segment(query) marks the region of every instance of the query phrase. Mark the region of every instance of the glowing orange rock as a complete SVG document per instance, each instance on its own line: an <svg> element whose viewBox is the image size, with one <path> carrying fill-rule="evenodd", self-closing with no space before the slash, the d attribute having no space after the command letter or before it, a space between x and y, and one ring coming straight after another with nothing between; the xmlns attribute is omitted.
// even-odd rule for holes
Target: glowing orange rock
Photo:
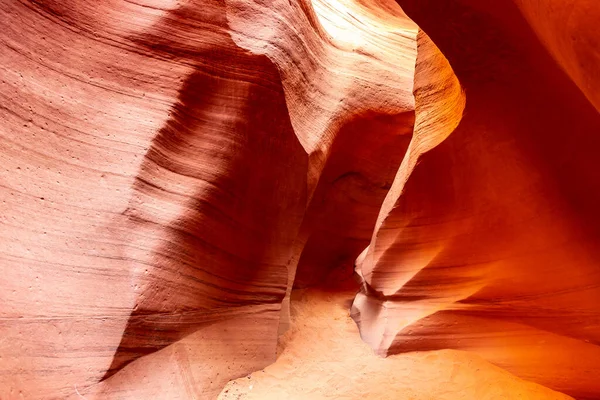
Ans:
<svg viewBox="0 0 600 400"><path fill-rule="evenodd" d="M600 276L597 271L600 182L594 158L599 142L598 87L598 43L592 19L599 9L589 2L544 5L525 0L493 5L470 1L315 0L118 0L8 1L0 5L1 108L0 173L0 398L215 398L227 382L275 362L278 336L291 327L290 300L293 288L333 281L356 265L361 287L351 307L363 339L380 355L416 350L447 348L472 350L518 376L582 398L599 397L595 373L600 367ZM500 379L528 392L529 385L503 374ZM469 370L470 357L455 355L464 372ZM384 366L371 357L365 365L380 373ZM531 391L552 399L554 392L536 389ZM566 25L570 40L556 33ZM339 362L362 365L349 357Z"/></svg>
<svg viewBox="0 0 600 400"><path fill-rule="evenodd" d="M600 366L600 277L598 269L600 170L591 165L599 145L600 117L581 92L551 59L520 15L517 8L509 4L484 5L474 1L448 2L399 2L432 37L450 61L469 97L463 121L447 140L421 158L410 178L385 200L395 205L382 210L371 244L356 263L364 284L353 305L363 338L380 353L387 354L415 350L450 348L471 350L518 375L580 398L597 398L600 392L596 374ZM596 61L574 71L570 62L563 66L593 102L595 93L582 83L600 66ZM559 14L528 15L542 35L551 34L541 28L558 23ZM551 52L560 61L574 50L563 43L552 48L557 31L548 40ZM584 24L580 39L591 44L598 38ZM528 14L536 3L518 2ZM580 18L582 9L574 5L573 18ZM585 51L596 52L594 45Z"/></svg>

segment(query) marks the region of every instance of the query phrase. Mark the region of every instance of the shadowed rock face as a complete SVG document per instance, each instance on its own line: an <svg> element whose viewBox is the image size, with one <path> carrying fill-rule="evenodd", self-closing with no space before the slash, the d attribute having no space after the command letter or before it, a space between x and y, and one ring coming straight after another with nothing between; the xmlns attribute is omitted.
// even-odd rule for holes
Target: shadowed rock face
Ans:
<svg viewBox="0 0 600 400"><path fill-rule="evenodd" d="M359 264L363 285L353 307L363 338L380 354L447 348L472 350L514 373L581 398L598 397L597 371L600 354L600 272L598 265L600 174L592 164L600 144L600 117L571 79L569 69L561 70L520 15L517 6L471 2L399 2L403 7L433 38L452 65L469 99L460 125L447 140L423 156L389 213L379 215L379 227ZM593 34L583 28L582 38Z"/></svg>
<svg viewBox="0 0 600 400"><path fill-rule="evenodd" d="M290 349L277 363L289 372L303 356L296 348L316 334L299 335L300 329L336 333L326 318L343 318L327 304L357 292L350 309L360 331L339 336L349 352L363 352L351 339L358 334L377 354L391 357L390 365L409 366L394 354L444 349L468 350L518 376L580 398L599 398L600 342L600 171L595 164L600 142L598 35L593 21L600 8L592 2L515 0L511 2L384 0L106 0L30 1L10 0L0 3L1 116L0 149L0 398L216 398L227 382L275 363L278 337L285 332ZM459 376L470 377L481 369L490 373L481 382L495 382L499 369L458 352L444 352L440 366L461 365ZM356 366L386 379L387 359L339 357L331 373ZM497 383L534 398L565 398L504 374ZM291 289L317 285L337 295L312 297L290 316ZM337 381L307 372L307 379L293 382L294 389ZM354 269L359 286L339 285ZM336 396L336 391L312 392L313 396ZM447 396L461 396L460 383Z"/></svg>

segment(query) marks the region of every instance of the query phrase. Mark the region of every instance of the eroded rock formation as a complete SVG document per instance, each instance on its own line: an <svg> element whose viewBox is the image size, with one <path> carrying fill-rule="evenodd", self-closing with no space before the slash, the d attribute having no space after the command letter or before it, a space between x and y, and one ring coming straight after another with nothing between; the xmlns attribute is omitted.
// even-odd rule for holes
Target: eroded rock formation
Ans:
<svg viewBox="0 0 600 400"><path fill-rule="evenodd" d="M358 262L364 285L353 306L365 340L383 354L419 349L452 348L473 350L516 374L582 398L598 397L597 373L600 356L600 300L598 259L600 175L592 160L600 142L595 132L600 132L599 115L574 84L580 75L570 79L568 65L561 71L525 24L516 7L508 4L482 4L474 2L438 2L400 2L438 44L454 68L469 98L462 123L445 142L423 156L399 195L394 196L395 208L380 215L372 242ZM590 43L597 39L597 34L583 25L580 39Z"/></svg>
<svg viewBox="0 0 600 400"><path fill-rule="evenodd" d="M597 375L600 365L599 173L593 162L600 141L598 36L592 23L600 8L589 2L510 2L379 0L102 0L34 1L10 0L0 3L1 104L0 245L0 398L216 398L227 382L274 363L279 336L315 319L289 318L292 289L315 285L336 287L335 280L356 273L361 286L339 289L346 296L359 290L351 309L363 339L379 355L391 355L389 363L340 356L339 365L360 365L380 377L388 367L408 365L393 353L441 349L468 350L520 377L581 398L600 397ZM490 373L482 380L515 389L487 393L492 398L510 393L540 398L563 398L558 394L523 382L468 354L445 352L440 367L461 366L460 376L469 377L477 366ZM348 351L364 352L345 335ZM569 41L556 33L559 26L567 26ZM335 332L311 321L312 329ZM449 398L465 389L459 383Z"/></svg>

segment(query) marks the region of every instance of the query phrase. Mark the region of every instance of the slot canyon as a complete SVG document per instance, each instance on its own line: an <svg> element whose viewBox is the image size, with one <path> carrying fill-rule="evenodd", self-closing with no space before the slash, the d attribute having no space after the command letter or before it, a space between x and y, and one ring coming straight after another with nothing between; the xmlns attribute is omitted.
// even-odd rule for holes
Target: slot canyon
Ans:
<svg viewBox="0 0 600 400"><path fill-rule="evenodd" d="M26 399L389 400L600 400L600 2L588 0L0 0L0 400Z"/></svg>

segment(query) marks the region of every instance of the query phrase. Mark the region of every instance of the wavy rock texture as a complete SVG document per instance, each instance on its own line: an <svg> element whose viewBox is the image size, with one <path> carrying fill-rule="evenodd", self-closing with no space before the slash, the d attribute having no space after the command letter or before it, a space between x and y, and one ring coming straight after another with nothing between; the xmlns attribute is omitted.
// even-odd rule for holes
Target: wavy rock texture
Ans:
<svg viewBox="0 0 600 400"><path fill-rule="evenodd" d="M406 351L450 348L470 350L520 376L582 398L597 398L600 394L597 380L600 356L600 272L598 265L600 175L592 160L599 146L600 117L576 86L600 69L593 57L573 70L570 55L574 48L554 46L548 32L536 28L557 23L560 9L553 9L552 19L535 22L536 30L557 60L570 59L569 63L560 65L569 76L558 68L513 5L498 2L452 1L435 2L399 1L402 6L426 30L448 58L467 93L468 101L463 121L447 140L421 158L411 177L385 200L395 203L391 209L382 209L370 246L357 262L363 285L354 303L354 315L361 327L362 337L381 355ZM579 41L590 44L585 52L598 53L597 34L584 25L571 31ZM528 18L544 18L546 14L530 11L543 6L538 2L518 2ZM572 4L574 19L582 16L591 3ZM595 92L584 91L592 101Z"/></svg>
<svg viewBox="0 0 600 400"><path fill-rule="evenodd" d="M8 0L0 3L1 29L0 252L0 398L84 398L89 399L216 398L227 382L266 367L276 361L278 336L287 348L276 364L307 378L289 382L294 398L353 398L354 391L328 393L324 375L308 373L346 348L348 353L328 369L331 382L343 381L345 368L361 368L399 396L459 398L465 389L486 397L565 398L560 394L518 379L472 354L452 351L379 359L358 344L346 312L339 312L356 288L335 286L355 265L361 288L351 307L363 340L382 356L414 350L467 349L518 376L583 399L599 397L600 273L597 267L600 182L593 155L598 148L598 38L592 22L599 9L590 2L508 2L380 0L39 0ZM323 353L298 371L302 346L343 329L339 342L310 351ZM292 290L323 283L339 295L301 297L291 316ZM414 366L424 382L413 394L390 382L410 375ZM430 380L428 362L440 358L441 378ZM479 387L471 387L478 370L486 371ZM569 41L555 32L560 26L568 27ZM450 385L444 393L426 389L435 385ZM315 392L301 390L317 380ZM377 394L378 386L359 395Z"/></svg>

